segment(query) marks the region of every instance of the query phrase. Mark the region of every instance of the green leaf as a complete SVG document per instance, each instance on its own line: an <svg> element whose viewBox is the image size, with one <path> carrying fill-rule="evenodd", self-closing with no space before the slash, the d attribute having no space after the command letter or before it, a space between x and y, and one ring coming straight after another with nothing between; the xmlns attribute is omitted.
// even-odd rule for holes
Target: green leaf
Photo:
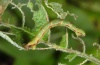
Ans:
<svg viewBox="0 0 100 65"><path fill-rule="evenodd" d="M66 34L62 36L62 41L61 39L60 45L61 47L66 49L68 46L68 40L67 36L68 38L67 34Z"/></svg>
<svg viewBox="0 0 100 65"><path fill-rule="evenodd" d="M63 19L65 19L66 15L67 17L67 12L64 12L62 8L62 5L58 3L54 2L48 3L48 0L45 0L45 2L46 6L52 10L52 11L56 13L58 18Z"/></svg>
<svg viewBox="0 0 100 65"><path fill-rule="evenodd" d="M33 7L33 3L29 1L27 5L27 7L29 7L32 11Z"/></svg>
<svg viewBox="0 0 100 65"><path fill-rule="evenodd" d="M69 63L70 62L75 59L76 55L76 54L73 53L68 55L64 58L67 59L69 59Z"/></svg>
<svg viewBox="0 0 100 65"><path fill-rule="evenodd" d="M17 42L15 43L19 43L21 46L22 41L23 43L22 31L19 30L12 27L11 30L11 31L14 35L14 39L13 40Z"/></svg>
<svg viewBox="0 0 100 65"><path fill-rule="evenodd" d="M50 40L50 30L46 32L42 39L44 43L45 42L49 42Z"/></svg>
<svg viewBox="0 0 100 65"><path fill-rule="evenodd" d="M32 19L34 20L35 24L35 28L39 31L42 26L46 23L48 22L48 16L46 11L41 2L41 0L34 0L36 1L35 5L33 5L33 2L29 1L27 5L27 7L31 9L33 13L33 15ZM36 6L38 10L34 10L33 6L35 7Z"/></svg>
<svg viewBox="0 0 100 65"><path fill-rule="evenodd" d="M38 10L34 10L33 6L32 2L29 2L27 6L30 8L33 13L33 15L32 19L33 19L35 23L35 27L33 31L33 34L36 35L37 35L37 34L40 30L49 20L48 21L48 16L46 11L42 4L42 0L35 0L36 2L36 4L34 6L37 6ZM47 41L48 37L50 33L48 31L44 36L42 40L45 41Z"/></svg>
<svg viewBox="0 0 100 65"><path fill-rule="evenodd" d="M44 8L40 3L39 6L38 4L39 10L38 11L34 11L33 18L32 18L35 22L35 27L39 29L46 23L48 22L48 18L47 13Z"/></svg>
<svg viewBox="0 0 100 65"><path fill-rule="evenodd" d="M52 2L48 4L53 8L54 11L59 12L63 12L62 5L58 3L54 2Z"/></svg>

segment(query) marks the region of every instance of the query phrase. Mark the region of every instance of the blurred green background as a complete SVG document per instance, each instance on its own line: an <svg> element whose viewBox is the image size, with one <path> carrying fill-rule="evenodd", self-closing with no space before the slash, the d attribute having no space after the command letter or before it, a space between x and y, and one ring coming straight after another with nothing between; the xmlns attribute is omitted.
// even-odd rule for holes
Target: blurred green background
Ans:
<svg viewBox="0 0 100 65"><path fill-rule="evenodd" d="M86 53L88 54L92 54L96 57L100 59L100 52L97 47L95 47L94 48L93 43L97 42L96 43L100 44L100 0L49 0L49 2L57 2L61 4L62 4L62 9L63 7L64 11L70 11L68 12L73 13L78 16L77 20L73 20L75 19L71 16L69 14L66 18L66 20L70 21L71 23L79 28L84 30L86 33L86 35L83 39L86 45ZM85 60L84 58L76 57L74 61L69 62L67 58L66 60L65 58L68 54L69 53L64 53L59 51L51 50L45 50L39 51L33 50L25 51L19 50L15 47L9 43L5 40L0 37L0 65L58 65L58 63L65 63L67 65L76 65L80 63L84 60ZM21 13L16 9L11 9L12 5L9 4L9 5L5 11L2 17L3 22L9 23L7 22L9 19L10 21L8 22L11 24L18 25L16 26L21 26L22 20ZM58 27L60 26L51 29L51 42L56 43L58 46L61 39L61 36L65 34L65 27ZM82 44L79 43L79 41L75 40L72 39L71 35L73 32L69 30L68 29L69 35L69 48L71 48L71 47L76 50L81 51L82 51ZM26 18L26 22L25 26L32 28L34 27L34 23L31 18L32 18L32 14L29 9L25 6L22 8L25 13ZM57 18L56 14L54 13L44 5L46 9L49 16L49 19L52 20ZM25 3L28 1L26 0L13 0L13 2L17 4L18 3ZM97 65L91 62L87 62L87 63L83 65ZM8 31L9 29L4 28L0 28L0 30L4 31ZM24 42L28 42L29 40L25 34L24 37L26 41ZM34 3L34 0L33 1Z"/></svg>

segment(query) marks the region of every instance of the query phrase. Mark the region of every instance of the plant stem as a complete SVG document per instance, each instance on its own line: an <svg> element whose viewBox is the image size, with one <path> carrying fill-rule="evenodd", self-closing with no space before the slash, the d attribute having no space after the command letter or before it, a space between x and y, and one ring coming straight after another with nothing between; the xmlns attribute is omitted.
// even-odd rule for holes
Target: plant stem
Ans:
<svg viewBox="0 0 100 65"><path fill-rule="evenodd" d="M23 28L14 26L14 25L9 24L5 23L1 23L0 26L11 28L11 27L22 31L32 36L35 36L33 34Z"/></svg>
<svg viewBox="0 0 100 65"><path fill-rule="evenodd" d="M47 45L48 45L50 49L52 48L53 49L64 52L69 53L74 53L78 56L89 60L90 61L94 62L96 64L100 65L100 61L96 58L91 55L89 55L85 53L80 52L76 50L70 49L66 48L68 49L61 48L60 46L48 43L49 44L44 44Z"/></svg>
<svg viewBox="0 0 100 65"><path fill-rule="evenodd" d="M15 42L8 36L2 32L0 30L0 37L1 37L6 40L13 45L21 50L24 50L24 48L20 46Z"/></svg>
<svg viewBox="0 0 100 65"><path fill-rule="evenodd" d="M25 23L25 17L24 13L21 8L16 5L15 3L11 2L10 3L14 6L21 12L22 16L22 27L24 27Z"/></svg>

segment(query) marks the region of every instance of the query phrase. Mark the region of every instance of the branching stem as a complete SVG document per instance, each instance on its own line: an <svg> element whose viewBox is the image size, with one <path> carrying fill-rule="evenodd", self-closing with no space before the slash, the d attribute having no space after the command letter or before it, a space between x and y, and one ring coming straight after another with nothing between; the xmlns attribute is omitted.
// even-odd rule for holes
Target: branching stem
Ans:
<svg viewBox="0 0 100 65"><path fill-rule="evenodd" d="M81 42L79 43L82 43L83 47L83 53L85 53L86 49L85 43L84 42L81 38L77 37L75 37L72 33L72 38L77 40Z"/></svg>
<svg viewBox="0 0 100 65"><path fill-rule="evenodd" d="M22 31L32 36L35 36L33 34L23 28L17 27L13 25L4 23L1 23L0 26L2 26L6 27L11 28L11 27Z"/></svg>
<svg viewBox="0 0 100 65"><path fill-rule="evenodd" d="M25 17L24 13L21 8L16 5L15 3L11 2L10 3L14 6L21 12L22 16L22 27L24 27L25 23Z"/></svg>
<svg viewBox="0 0 100 65"><path fill-rule="evenodd" d="M83 58L88 59L88 61L94 62L96 64L100 65L100 61L96 58L91 55L88 55L85 53L80 52L76 50L70 49L66 48L68 49L61 48L60 46L49 43L44 45L50 46L49 47L51 50L51 48L56 50L59 51L69 53L74 53L78 56Z"/></svg>
<svg viewBox="0 0 100 65"><path fill-rule="evenodd" d="M13 45L21 50L24 50L24 48L20 46L15 42L8 36L2 32L0 30L0 37L1 37L9 42Z"/></svg>

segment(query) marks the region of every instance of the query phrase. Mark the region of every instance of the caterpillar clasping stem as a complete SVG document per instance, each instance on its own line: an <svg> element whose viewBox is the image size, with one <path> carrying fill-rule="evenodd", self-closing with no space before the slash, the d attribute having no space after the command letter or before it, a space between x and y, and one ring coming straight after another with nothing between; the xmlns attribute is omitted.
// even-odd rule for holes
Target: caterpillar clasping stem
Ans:
<svg viewBox="0 0 100 65"><path fill-rule="evenodd" d="M33 51L36 47L36 46L42 38L47 31L51 29L50 28L57 26L64 26L73 31L73 33L74 31L77 37L84 37L85 36L85 32L82 30L76 27L67 21L59 19L57 19L50 22L47 22L40 30L35 37L36 38L32 38L34 39L28 43L25 47L27 49L33 49Z"/></svg>

